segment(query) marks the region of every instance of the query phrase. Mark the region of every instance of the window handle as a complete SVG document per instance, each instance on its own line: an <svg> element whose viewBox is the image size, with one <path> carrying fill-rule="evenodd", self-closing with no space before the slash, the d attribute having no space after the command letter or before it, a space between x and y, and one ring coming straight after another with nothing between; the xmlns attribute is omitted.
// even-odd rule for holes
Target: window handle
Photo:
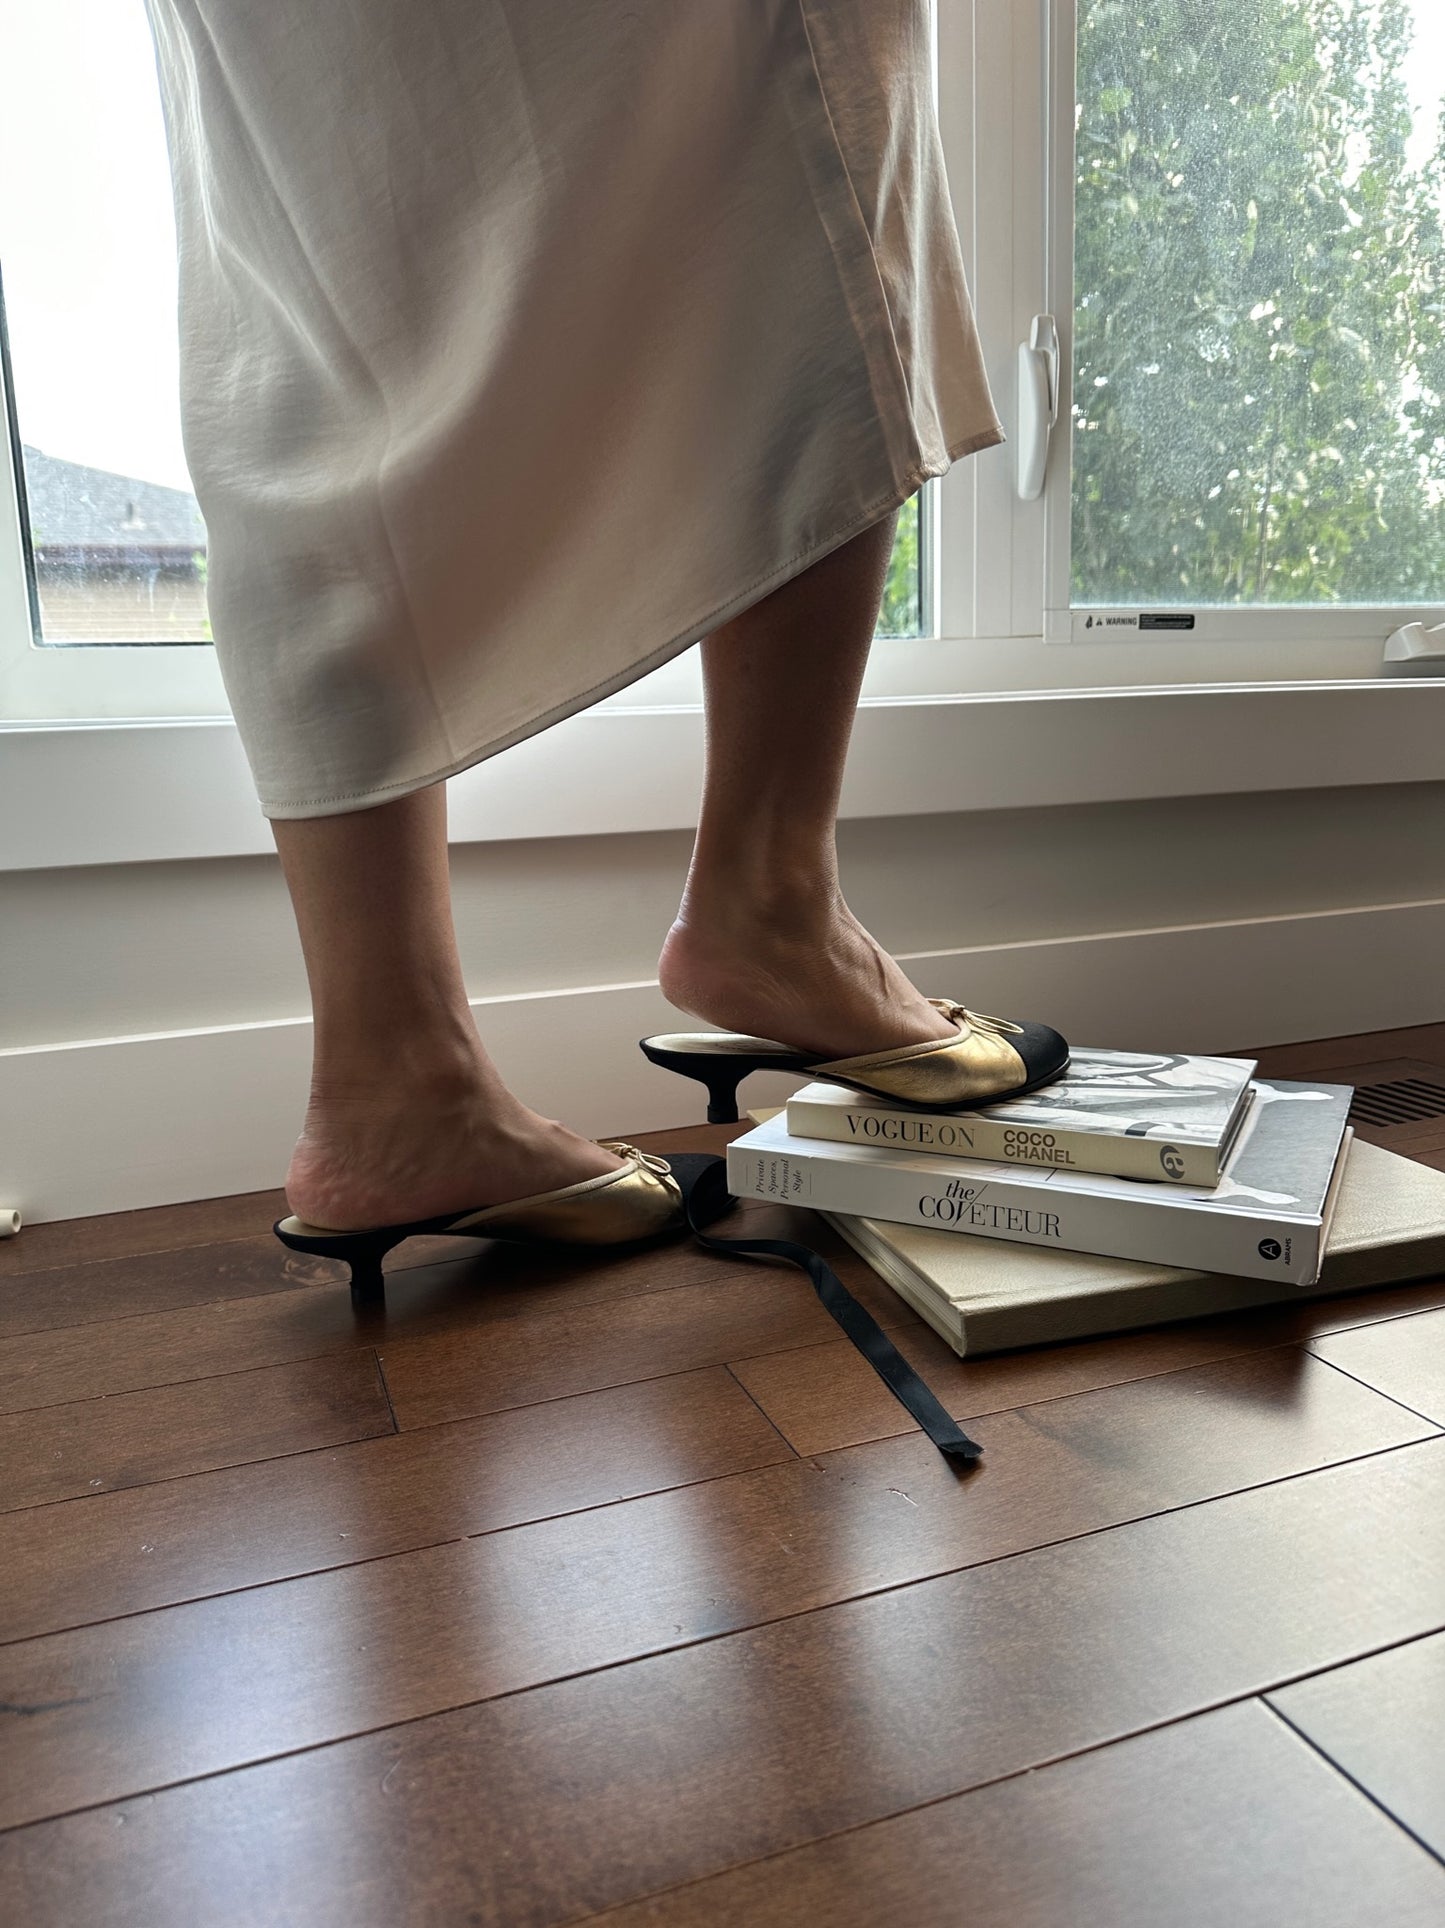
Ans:
<svg viewBox="0 0 1445 1928"><path fill-rule="evenodd" d="M1445 624L1427 629L1423 623L1417 621L1406 624L1392 633L1385 645L1384 661L1403 661L1433 659L1445 659Z"/></svg>
<svg viewBox="0 0 1445 1928"><path fill-rule="evenodd" d="M1053 315L1045 314L1033 318L1029 342L1020 344L1018 370L1018 432L1017 488L1020 499L1033 502L1042 494L1047 467L1051 431L1058 418L1060 344Z"/></svg>

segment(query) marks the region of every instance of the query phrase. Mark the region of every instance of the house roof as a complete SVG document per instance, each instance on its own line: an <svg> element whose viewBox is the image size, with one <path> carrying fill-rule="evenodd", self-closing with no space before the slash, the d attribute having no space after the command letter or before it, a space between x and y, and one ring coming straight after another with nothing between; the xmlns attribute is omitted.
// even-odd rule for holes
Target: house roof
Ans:
<svg viewBox="0 0 1445 1928"><path fill-rule="evenodd" d="M152 551L158 547L205 548L207 531L192 493L56 458L32 446L22 445L31 538L36 549L75 546L133 547Z"/></svg>

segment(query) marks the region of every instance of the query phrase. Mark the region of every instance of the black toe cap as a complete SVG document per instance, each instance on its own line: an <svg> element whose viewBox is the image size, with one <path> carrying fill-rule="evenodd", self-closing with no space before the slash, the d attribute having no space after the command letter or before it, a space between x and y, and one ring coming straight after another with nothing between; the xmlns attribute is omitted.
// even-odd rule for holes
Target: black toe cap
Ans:
<svg viewBox="0 0 1445 1928"><path fill-rule="evenodd" d="M1026 1066L1030 1084L1043 1084L1059 1077L1068 1066L1070 1051L1068 1041L1057 1031L1044 1024L1021 1020L1013 1020L1022 1025L1022 1036L1010 1036L1010 1041Z"/></svg>

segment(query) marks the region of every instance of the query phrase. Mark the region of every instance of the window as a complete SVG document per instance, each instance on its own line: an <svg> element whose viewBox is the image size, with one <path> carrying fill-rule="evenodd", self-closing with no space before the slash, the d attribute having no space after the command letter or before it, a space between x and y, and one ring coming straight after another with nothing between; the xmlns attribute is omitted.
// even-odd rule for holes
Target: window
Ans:
<svg viewBox="0 0 1445 1928"><path fill-rule="evenodd" d="M6 22L7 94L0 179L0 271L5 299L11 444L17 463L35 642L48 647L93 643L190 644L206 640L205 537L181 450L175 390L175 276L168 178L144 8L140 0L100 8L91 0L52 0L48 7L19 10Z"/></svg>
<svg viewBox="0 0 1445 1928"><path fill-rule="evenodd" d="M205 535L181 451L176 393L175 265L169 178L152 49L143 1L51 0L44 8L9 9L4 22L5 112L0 118L0 309L7 461L0 465L5 529L0 534L0 718L225 713L205 607Z"/></svg>
<svg viewBox="0 0 1445 1928"><path fill-rule="evenodd" d="M6 112L0 125L0 338L18 542L3 603L5 716L224 712L206 605L206 534L182 450L177 387L175 237L164 127L145 0L48 0L47 6L12 11L5 23ZM916 497L901 514L879 627L879 636L922 637L933 623L927 586L928 519Z"/></svg>
<svg viewBox="0 0 1445 1928"><path fill-rule="evenodd" d="M950 175L971 152L976 240L972 265L993 379L1015 440L1008 473L979 483L974 681L991 688L1377 678L1392 630L1445 616L1445 171L1441 143L1445 22L1434 0L1024 0L953 9L943 0L944 60L1012 83L978 88L972 117L944 115ZM1047 447L1047 471L1038 497L1020 497L1021 471ZM1033 378L1045 402L1036 439L1024 401ZM1056 324L1056 381L1049 354L1049 322Z"/></svg>
<svg viewBox="0 0 1445 1928"><path fill-rule="evenodd" d="M1072 607L1152 604L1172 624L1190 610L1219 607L1431 604L1445 599L1445 252L1441 230L1445 137L1439 117L1445 32L1436 0L1079 0L1077 22L1071 546Z"/></svg>
<svg viewBox="0 0 1445 1928"><path fill-rule="evenodd" d="M947 168L995 396L1011 443L956 464L903 509L866 690L876 695L1375 677L1392 628L1445 617L1445 160L1441 140L1445 18L1430 0L935 0L935 84ZM205 536L181 449L177 401L174 236L164 130L145 0L51 0L5 16L6 111L0 118L0 322L9 460L0 463L0 720L226 715L205 606ZM1040 491L1019 494L1031 446L1018 354L1035 317L1053 317L1058 349L1027 364L1040 397ZM608 700L609 707L697 700L696 658L687 656Z"/></svg>

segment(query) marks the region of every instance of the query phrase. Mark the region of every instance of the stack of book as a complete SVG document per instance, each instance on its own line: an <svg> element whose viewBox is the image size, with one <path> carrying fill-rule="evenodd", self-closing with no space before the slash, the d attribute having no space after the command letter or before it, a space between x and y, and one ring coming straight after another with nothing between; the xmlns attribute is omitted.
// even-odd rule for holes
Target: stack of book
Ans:
<svg viewBox="0 0 1445 1928"><path fill-rule="evenodd" d="M1076 1048L1063 1076L1030 1095L969 1111L926 1112L826 1083L811 1083L727 1149L729 1188L738 1196L777 1199L817 1209L959 1353L977 1353L1423 1276L1445 1268L1445 1175L1369 1144L1356 1144L1348 1122L1353 1086L1258 1077L1256 1060Z"/></svg>

